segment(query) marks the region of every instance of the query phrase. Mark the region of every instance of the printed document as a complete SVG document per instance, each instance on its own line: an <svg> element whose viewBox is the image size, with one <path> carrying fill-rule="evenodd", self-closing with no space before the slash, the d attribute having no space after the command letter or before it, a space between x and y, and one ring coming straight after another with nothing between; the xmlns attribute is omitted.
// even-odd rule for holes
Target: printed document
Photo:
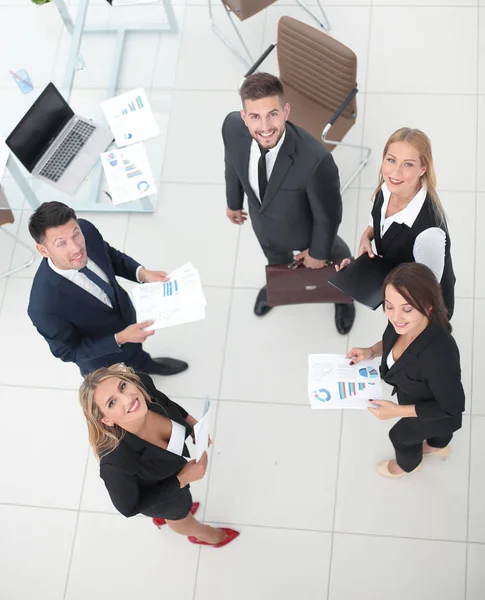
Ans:
<svg viewBox="0 0 485 600"><path fill-rule="evenodd" d="M102 102L101 106L113 134L118 147L123 147L137 143L159 135L160 133L158 126L150 106L145 90L142 88L138 88L132 91L127 92Z"/></svg>
<svg viewBox="0 0 485 600"><path fill-rule="evenodd" d="M189 262L178 269L169 274L170 279L166 282L158 282L141 284L136 286L134 292L134 302L138 322L153 320L154 322L148 329L157 329L164 328L205 319L205 312L206 302L198 270Z"/></svg>
<svg viewBox="0 0 485 600"><path fill-rule="evenodd" d="M206 396L204 409L202 418L194 425L194 432L196 443L196 457L197 463L201 459L204 452L208 450L210 433L211 419L211 410L210 412L211 404L209 398Z"/></svg>
<svg viewBox="0 0 485 600"><path fill-rule="evenodd" d="M368 399L382 399L382 386L379 371L380 358L367 361L362 361L354 365L350 365L350 360L343 355L329 354L314 354L309 356L308 392L311 408L320 409L330 408L335 409L351 408L356 409L365 409L372 406Z"/></svg>
<svg viewBox="0 0 485 600"><path fill-rule="evenodd" d="M122 149L109 151L101 154L101 160L108 185L113 204L119 204L139 199L156 193L156 189L155 182L150 167L147 155L143 144L142 143Z"/></svg>

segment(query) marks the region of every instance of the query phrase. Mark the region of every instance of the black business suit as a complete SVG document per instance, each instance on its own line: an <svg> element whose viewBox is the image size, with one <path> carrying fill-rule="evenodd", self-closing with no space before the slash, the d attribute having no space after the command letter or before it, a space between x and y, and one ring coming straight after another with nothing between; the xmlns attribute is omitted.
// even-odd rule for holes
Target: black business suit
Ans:
<svg viewBox="0 0 485 600"><path fill-rule="evenodd" d="M145 441L133 434L126 432L116 449L100 458L100 473L115 508L126 517L142 514L147 516L175 520L183 519L188 515L192 505L192 500L189 485L180 489L180 483L176 476L187 463L183 457ZM192 432L192 428L185 420L189 413L156 389L151 378L143 373L137 373L152 400L148 408L186 427L186 439ZM188 448L184 445L183 456L189 457Z"/></svg>
<svg viewBox="0 0 485 600"><path fill-rule="evenodd" d="M342 216L342 206L338 170L331 154L317 139L299 127L287 121L285 138L277 157L261 203L249 183L249 165L251 145L253 140L239 112L232 112L225 119L222 129L225 152L225 175L227 204L230 210L239 210L243 208L244 193L248 198L248 207L254 232L270 264L285 264L293 261L292 251L309 249L310 257L331 260L351 255L349 247L336 235Z"/></svg>
<svg viewBox="0 0 485 600"><path fill-rule="evenodd" d="M449 317L453 316L454 306L454 288L456 279L454 274L451 256L451 242L446 222L440 222L434 210L431 198L427 195L423 205L412 227L393 222L381 238L381 216L384 199L383 191L379 191L376 196L372 212L374 236L377 254L396 265L408 262L415 262L413 251L416 238L425 230L436 227L444 231L446 236L445 247L445 259L443 272L440 282L445 304L448 309Z"/></svg>
<svg viewBox="0 0 485 600"><path fill-rule="evenodd" d="M44 257L34 278L28 308L28 314L34 325L47 342L53 355L66 362L75 362L83 374L121 362L136 369L152 372L152 368L157 368L150 356L142 350L142 345L138 343L127 343L120 347L113 336L136 321L135 309L127 293L116 280L117 276L136 282L136 272L140 264L125 254L113 248L105 241L94 225L83 219L77 220L85 239L87 254L101 269L107 276L116 296L116 305L112 308L85 290L52 270Z"/></svg>
<svg viewBox="0 0 485 600"><path fill-rule="evenodd" d="M453 432L461 428L465 399L461 378L460 356L456 342L450 333L440 324L432 321L426 328L410 345L389 370L387 363L387 358L398 338L395 328L389 323L383 335L383 350L381 366L381 375L385 382L394 387L393 394L397 393L398 403L404 405L415 405L417 417L403 418L390 430L389 436L395 448L397 464L405 471L410 472L418 466L422 459L422 443L426 440L430 446L441 448L447 446L453 436Z"/></svg>

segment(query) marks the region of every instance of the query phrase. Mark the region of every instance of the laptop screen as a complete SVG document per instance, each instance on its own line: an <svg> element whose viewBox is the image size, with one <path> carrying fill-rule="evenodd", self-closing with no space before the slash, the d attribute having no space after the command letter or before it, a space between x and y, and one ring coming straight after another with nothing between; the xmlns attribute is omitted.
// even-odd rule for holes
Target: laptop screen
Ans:
<svg viewBox="0 0 485 600"><path fill-rule="evenodd" d="M74 113L54 85L50 82L6 140L7 145L29 172L33 170L37 163L63 128L74 115Z"/></svg>

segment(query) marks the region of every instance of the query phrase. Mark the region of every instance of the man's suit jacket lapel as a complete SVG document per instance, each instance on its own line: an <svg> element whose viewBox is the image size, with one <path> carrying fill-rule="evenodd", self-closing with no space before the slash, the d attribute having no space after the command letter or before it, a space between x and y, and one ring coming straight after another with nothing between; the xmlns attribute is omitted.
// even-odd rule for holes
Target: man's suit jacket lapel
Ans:
<svg viewBox="0 0 485 600"><path fill-rule="evenodd" d="M250 152L253 138L251 136L246 126L243 121L243 128L241 131L241 141L238 145L238 158L236 164L240 164L240 178L242 186L248 197L253 203L259 205L260 203L249 182L249 170Z"/></svg>
<svg viewBox="0 0 485 600"><path fill-rule="evenodd" d="M264 198L262 202L262 212L266 210L269 205L276 196L286 175L293 164L293 157L295 150L295 144L294 133L287 123L285 139L279 151L270 177L267 186Z"/></svg>

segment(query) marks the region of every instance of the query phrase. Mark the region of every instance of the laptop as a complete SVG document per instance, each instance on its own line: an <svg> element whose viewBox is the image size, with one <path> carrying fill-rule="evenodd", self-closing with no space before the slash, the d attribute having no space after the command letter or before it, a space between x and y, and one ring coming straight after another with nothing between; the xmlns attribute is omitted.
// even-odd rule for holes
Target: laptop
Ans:
<svg viewBox="0 0 485 600"><path fill-rule="evenodd" d="M363 254L343 269L328 278L328 282L335 287L355 300L375 310L383 303L382 286L387 275L396 265L378 256L371 258L367 254Z"/></svg>
<svg viewBox="0 0 485 600"><path fill-rule="evenodd" d="M6 140L6 144L27 170L37 177L51 184L61 191L73 194L89 173L101 154L113 142L113 136L110 130L75 114L54 85L50 82Z"/></svg>

